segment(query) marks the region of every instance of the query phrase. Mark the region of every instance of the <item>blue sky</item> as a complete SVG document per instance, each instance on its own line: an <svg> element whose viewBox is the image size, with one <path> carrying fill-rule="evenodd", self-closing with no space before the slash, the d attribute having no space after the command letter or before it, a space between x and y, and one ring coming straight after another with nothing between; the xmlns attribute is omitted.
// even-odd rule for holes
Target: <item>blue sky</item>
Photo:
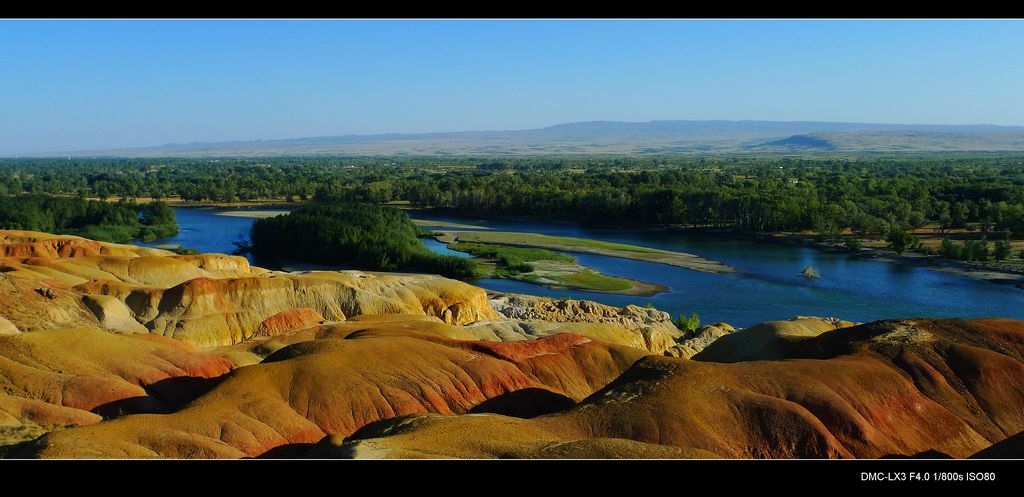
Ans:
<svg viewBox="0 0 1024 497"><path fill-rule="evenodd" d="M536 128L567 122L595 120L732 119L1024 125L1024 21L0 21L0 155L48 151L97 149L178 143L374 133Z"/></svg>

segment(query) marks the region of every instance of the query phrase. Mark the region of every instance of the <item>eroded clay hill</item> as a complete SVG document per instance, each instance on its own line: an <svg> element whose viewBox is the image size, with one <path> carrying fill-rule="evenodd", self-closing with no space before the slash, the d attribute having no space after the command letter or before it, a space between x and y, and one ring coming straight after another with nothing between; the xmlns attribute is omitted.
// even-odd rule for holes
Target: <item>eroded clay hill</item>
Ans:
<svg viewBox="0 0 1024 497"><path fill-rule="evenodd" d="M721 457L870 457L938 451L954 457L967 457L1024 430L1024 322L1008 320L897 320L839 329L796 340L788 329L780 330L787 340L764 340L765 354L774 359L724 363L653 356L644 357L611 384L568 410L530 419L516 419L504 416L461 417L414 416L375 423L344 440L337 437L323 441L312 454L329 456L372 457L548 457L563 453L575 457L610 453L644 457L656 455L662 446ZM742 355L756 358L756 351L743 347ZM1000 455L1002 444L987 454Z"/></svg>
<svg viewBox="0 0 1024 497"><path fill-rule="evenodd" d="M646 354L652 333L610 327L604 324L510 320L493 309L484 290L464 283L430 275L367 273L356 271L282 273L249 266L245 258L218 254L179 256L167 251L98 242L81 238L20 231L0 231L0 402L0 446L63 428L93 424L127 414L172 412L227 379L227 373L241 366L261 363L271 352L297 342L342 336L340 329L391 336L371 353L381 368L399 359L388 346L413 357L424 346L423 360L436 365L433 376L425 366L401 387L428 397L410 404L407 398L395 402L398 412L462 412L498 395L527 388L512 404L501 398L481 408L520 414L581 399L613 379L633 361ZM521 361L514 376L504 363L485 360L471 365L481 383L473 387L461 376L448 377L454 367L430 353L448 349L423 337L463 340L524 341L574 332L569 341L586 349L608 347L617 349L610 363L573 362L546 369ZM396 411L381 407L372 411L355 400L348 410L312 433L345 433ZM229 449L217 454L253 455L278 445L270 442ZM442 392L460 392L464 399L448 399L421 385L426 382ZM187 448L180 453L149 450L149 455L200 454ZM329 374L359 375L363 369L349 367ZM653 340L658 348L672 337ZM313 362L329 362L326 352ZM539 355L558 355L541 347ZM148 452L142 447L124 453ZM278 427L288 432L288 420ZM434 408L450 401L450 408ZM637 347L615 347L607 342ZM564 343L554 339L537 343Z"/></svg>
<svg viewBox="0 0 1024 497"><path fill-rule="evenodd" d="M607 344L567 333L531 341L503 343L452 339L449 327L435 319L410 316L372 317L311 328L289 339L298 341L277 349L258 364L235 369L205 394L171 414L133 414L91 426L64 430L46 436L27 452L40 457L252 457L297 444L314 444L328 435L345 436L374 421L414 413L453 415L487 411L529 416L565 409L612 381L646 353L639 349Z"/></svg>
<svg viewBox="0 0 1024 497"><path fill-rule="evenodd" d="M431 275L370 274L357 271L284 273L251 267L243 257L214 254L184 256L161 250L95 242L81 238L20 231L0 231L0 316L12 325L6 333L78 326L121 332L149 332L204 346L226 345L306 326L315 320L342 320L354 315L403 313L435 316L447 323L460 324L500 317L488 304L485 291L467 284Z"/></svg>
<svg viewBox="0 0 1024 497"><path fill-rule="evenodd" d="M682 334L663 312L631 306L620 309L584 301L560 301L520 295L490 295L475 286L435 276L341 271L286 273L250 267L243 258L216 254L181 256L165 251L29 232L0 231L0 457L118 458L363 457L870 457L938 451L954 457L1011 453L1024 427L1024 322L1008 320L894 320L857 325L836 319L802 318L764 323L741 331L721 322Z"/></svg>

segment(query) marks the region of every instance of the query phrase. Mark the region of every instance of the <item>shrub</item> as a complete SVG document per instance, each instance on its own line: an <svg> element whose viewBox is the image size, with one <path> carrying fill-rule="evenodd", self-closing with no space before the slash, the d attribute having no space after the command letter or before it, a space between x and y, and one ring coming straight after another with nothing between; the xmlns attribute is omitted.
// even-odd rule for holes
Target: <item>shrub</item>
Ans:
<svg viewBox="0 0 1024 497"><path fill-rule="evenodd" d="M945 237L940 243L939 249L939 253L944 257L952 259L959 259L961 258L963 246Z"/></svg>
<svg viewBox="0 0 1024 497"><path fill-rule="evenodd" d="M688 318L684 314L680 314L679 318L675 321L676 327L685 332L695 332L700 326L700 318L695 312L691 312Z"/></svg>
<svg viewBox="0 0 1024 497"><path fill-rule="evenodd" d="M899 229L894 228L889 231L887 238L890 247L898 254L902 254L906 249L914 246L917 242L917 238L909 232Z"/></svg>
<svg viewBox="0 0 1024 497"><path fill-rule="evenodd" d="M1007 259L1010 255L1012 251L1012 248L1008 240L1000 240L996 241L994 245L993 256L997 261L1001 261Z"/></svg>

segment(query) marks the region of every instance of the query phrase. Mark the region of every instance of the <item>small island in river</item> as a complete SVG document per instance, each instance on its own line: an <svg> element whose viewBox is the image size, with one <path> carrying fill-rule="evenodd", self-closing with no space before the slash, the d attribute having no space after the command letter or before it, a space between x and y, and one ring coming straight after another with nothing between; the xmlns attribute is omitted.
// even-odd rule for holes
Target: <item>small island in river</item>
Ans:
<svg viewBox="0 0 1024 497"><path fill-rule="evenodd" d="M442 243L465 242L495 244L524 247L529 247L623 258L670 265L700 271L715 273L727 273L736 271L731 266L691 254L589 239L528 233L490 231L486 232L451 231L441 231L437 239Z"/></svg>
<svg viewBox="0 0 1024 497"><path fill-rule="evenodd" d="M650 296L670 289L664 286L636 280L605 275L593 269L578 264L574 256L556 251L572 252L622 258L664 264L712 273L727 273L735 270L730 266L690 254L589 239L514 232L488 231L462 231L447 230L434 232L435 238L452 250L468 253L481 261L482 267L493 277L513 279L541 285L550 288L562 288L605 293L645 296Z"/></svg>
<svg viewBox="0 0 1024 497"><path fill-rule="evenodd" d="M604 293L614 293L627 295L650 296L668 290L668 287L637 280L605 275L595 269L580 265L572 255L557 252L543 248L518 247L510 245L456 241L447 245L449 249L469 254L477 260L479 271L490 277L513 279L556 289L563 288Z"/></svg>

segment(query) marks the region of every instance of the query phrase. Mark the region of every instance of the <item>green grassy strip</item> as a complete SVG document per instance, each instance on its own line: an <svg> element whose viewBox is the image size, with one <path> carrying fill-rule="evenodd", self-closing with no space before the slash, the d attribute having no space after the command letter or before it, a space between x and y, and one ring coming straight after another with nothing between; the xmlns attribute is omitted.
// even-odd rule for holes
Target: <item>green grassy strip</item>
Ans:
<svg viewBox="0 0 1024 497"><path fill-rule="evenodd" d="M458 242L447 247L453 250L468 253L476 257L496 259L506 266L512 267L522 263L543 260L548 260L560 262L575 263L576 259L572 255L558 253L547 249L483 243Z"/></svg>
<svg viewBox="0 0 1024 497"><path fill-rule="evenodd" d="M612 277L599 274L589 271L580 271L582 272L557 275L548 275L544 277L546 278L557 281L561 284L569 287L611 292L630 290L634 285L630 281L620 278Z"/></svg>

